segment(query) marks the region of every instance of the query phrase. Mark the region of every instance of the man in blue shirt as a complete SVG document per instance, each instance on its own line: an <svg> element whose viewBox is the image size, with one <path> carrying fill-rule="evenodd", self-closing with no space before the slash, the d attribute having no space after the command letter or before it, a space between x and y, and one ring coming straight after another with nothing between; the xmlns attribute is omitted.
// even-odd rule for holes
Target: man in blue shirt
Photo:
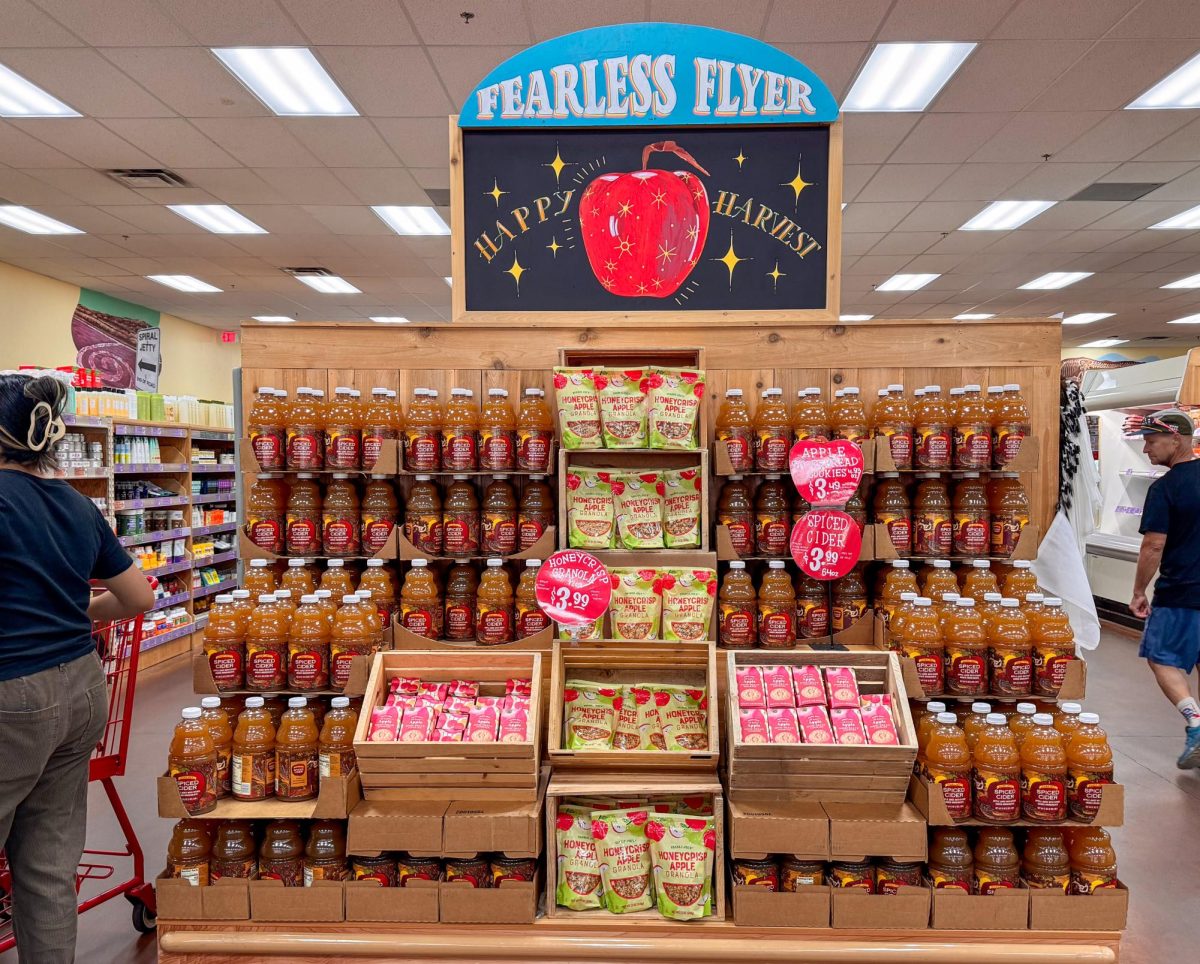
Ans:
<svg viewBox="0 0 1200 964"><path fill-rule="evenodd" d="M1200 462L1193 457L1194 422L1185 412L1169 409L1146 417L1132 433L1145 437L1143 450L1153 465L1166 466L1168 471L1151 485L1146 498L1140 529L1142 537L1130 610L1146 620L1139 655L1147 659L1161 690L1185 718L1186 745L1176 764L1181 769L1200 767L1200 706L1191 692L1191 676L1200 661ZM1156 571L1158 575L1152 607L1145 592Z"/></svg>

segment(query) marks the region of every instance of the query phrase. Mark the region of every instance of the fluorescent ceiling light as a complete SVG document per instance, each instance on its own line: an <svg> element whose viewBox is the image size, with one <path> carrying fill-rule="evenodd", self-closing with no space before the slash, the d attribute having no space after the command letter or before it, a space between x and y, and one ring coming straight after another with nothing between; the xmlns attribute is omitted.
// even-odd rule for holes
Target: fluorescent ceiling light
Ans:
<svg viewBox="0 0 1200 964"><path fill-rule="evenodd" d="M371 316L370 319L373 322L383 324L405 324L409 323L409 319L402 316Z"/></svg>
<svg viewBox="0 0 1200 964"><path fill-rule="evenodd" d="M920 289L940 276L936 273L912 273L910 274L897 274L878 285L875 290L880 291L912 291Z"/></svg>
<svg viewBox="0 0 1200 964"><path fill-rule="evenodd" d="M1189 289L1200 288L1200 274L1195 274L1161 286L1163 289Z"/></svg>
<svg viewBox="0 0 1200 964"><path fill-rule="evenodd" d="M976 43L882 43L875 47L842 104L842 111L923 111L975 47Z"/></svg>
<svg viewBox="0 0 1200 964"><path fill-rule="evenodd" d="M205 293L219 292L223 290L189 275L149 275L148 279L183 292L196 293Z"/></svg>
<svg viewBox="0 0 1200 964"><path fill-rule="evenodd" d="M839 321L868 321L873 319L874 315L870 314L839 314Z"/></svg>
<svg viewBox="0 0 1200 964"><path fill-rule="evenodd" d="M302 47L237 47L233 48L214 48L213 52L232 73L276 114L282 116L357 116L357 111L310 50Z"/></svg>
<svg viewBox="0 0 1200 964"><path fill-rule="evenodd" d="M0 64L0 117L25 118L66 117L82 117L78 112L2 64Z"/></svg>
<svg viewBox="0 0 1200 964"><path fill-rule="evenodd" d="M1185 316L1168 322L1168 324L1200 324L1200 314L1192 314L1194 315Z"/></svg>
<svg viewBox="0 0 1200 964"><path fill-rule="evenodd" d="M227 205L215 204L213 205L166 205L173 212L209 231L218 234L267 234L266 230L248 219Z"/></svg>
<svg viewBox="0 0 1200 964"><path fill-rule="evenodd" d="M962 313L954 316L954 320L983 320L990 319L995 317L994 313Z"/></svg>
<svg viewBox="0 0 1200 964"><path fill-rule="evenodd" d="M1040 290L1059 289L1070 285L1092 275L1092 272L1050 272L1018 287L1023 290Z"/></svg>
<svg viewBox="0 0 1200 964"><path fill-rule="evenodd" d="M1187 230L1200 228L1200 204L1176 215L1154 224L1150 225L1150 229L1169 230Z"/></svg>
<svg viewBox="0 0 1200 964"><path fill-rule="evenodd" d="M1057 202L1051 201L995 201L960 227L963 231L1008 230L1016 228L1052 207Z"/></svg>
<svg viewBox="0 0 1200 964"><path fill-rule="evenodd" d="M341 277L330 275L293 275L296 279L318 292L329 294L357 294L362 293L359 289Z"/></svg>
<svg viewBox="0 0 1200 964"><path fill-rule="evenodd" d="M453 283L453 279L449 276L445 276L443 279L447 285L452 287Z"/></svg>
<svg viewBox="0 0 1200 964"><path fill-rule="evenodd" d="M449 235L450 229L433 207L423 206L373 206L372 209L392 230L401 235Z"/></svg>
<svg viewBox="0 0 1200 964"><path fill-rule="evenodd" d="M1062 324L1067 325L1081 325L1088 324L1111 317L1115 313L1107 312L1086 312L1071 315L1062 318Z"/></svg>
<svg viewBox="0 0 1200 964"><path fill-rule="evenodd" d="M81 230L22 206L14 205L0 205L0 223L29 234L42 235L57 235L84 234Z"/></svg>
<svg viewBox="0 0 1200 964"><path fill-rule="evenodd" d="M288 316L264 315L262 316L252 316L253 320L264 323L290 323L296 320Z"/></svg>
<svg viewBox="0 0 1200 964"><path fill-rule="evenodd" d="M1122 344L1127 343L1129 339L1117 338L1105 338L1082 344L1077 347L1084 348L1107 348Z"/></svg>
<svg viewBox="0 0 1200 964"><path fill-rule="evenodd" d="M1149 89L1128 105L1126 109L1183 109L1200 107L1200 54L1198 54Z"/></svg>

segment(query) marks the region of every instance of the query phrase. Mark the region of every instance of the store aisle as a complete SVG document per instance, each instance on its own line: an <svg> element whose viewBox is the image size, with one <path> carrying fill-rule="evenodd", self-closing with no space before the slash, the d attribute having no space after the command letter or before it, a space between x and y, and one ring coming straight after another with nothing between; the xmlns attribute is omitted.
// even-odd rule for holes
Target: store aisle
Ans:
<svg viewBox="0 0 1200 964"><path fill-rule="evenodd" d="M1130 919L1122 949L1122 964L1149 964L1153 961L1193 957L1194 943L1179 921L1200 904L1200 881L1190 849L1200 836L1200 772L1179 772L1173 764L1181 746L1182 726L1177 713L1162 699L1137 654L1135 640L1106 631L1099 652L1090 658L1087 708L1099 712L1116 751L1119 780L1127 786L1126 826L1112 830L1120 860L1120 875L1132 892ZM157 817L154 779L163 769L170 732L180 707L193 701L189 662L181 658L147 671L140 680L128 772L120 787L147 855L147 873L153 878L161 867L172 824ZM90 912L81 921L78 959L89 964L142 964L156 960L153 938L141 938L132 930L129 904L120 898ZM119 836L102 794L93 794L88 843L105 847ZM15 962L15 954L0 955L0 964Z"/></svg>

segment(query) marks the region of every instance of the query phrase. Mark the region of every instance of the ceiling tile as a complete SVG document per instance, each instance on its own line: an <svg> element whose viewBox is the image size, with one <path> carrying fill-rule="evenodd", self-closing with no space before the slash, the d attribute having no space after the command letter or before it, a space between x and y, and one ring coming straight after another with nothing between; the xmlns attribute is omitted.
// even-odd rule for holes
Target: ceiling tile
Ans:
<svg viewBox="0 0 1200 964"><path fill-rule="evenodd" d="M454 112L458 111L475 86L497 66L524 48L517 46L458 45L430 48L430 56L454 107Z"/></svg>
<svg viewBox="0 0 1200 964"><path fill-rule="evenodd" d="M194 120L194 125L246 166L259 168L318 167L320 163L289 130L279 118L200 118Z"/></svg>
<svg viewBox="0 0 1200 964"><path fill-rule="evenodd" d="M429 197L407 170L399 168L344 168L331 171L363 204L372 205L386 204L397 205L428 205Z"/></svg>
<svg viewBox="0 0 1200 964"><path fill-rule="evenodd" d="M816 73L826 84L839 102L843 99L859 69L866 60L872 45L866 41L855 42L825 43L773 44L798 59Z"/></svg>
<svg viewBox="0 0 1200 964"><path fill-rule="evenodd" d="M393 232L365 205L347 205L343 206L323 205L307 205L301 207L305 212L336 235L387 235Z"/></svg>
<svg viewBox="0 0 1200 964"><path fill-rule="evenodd" d="M1160 183L1165 185L1194 171L1200 171L1196 161L1164 162L1146 162L1136 161L1123 164L1109 172L1100 180L1105 181L1132 183Z"/></svg>
<svg viewBox="0 0 1200 964"><path fill-rule="evenodd" d="M1129 202L1071 201L1063 201L1036 218L1039 230L1048 230L1068 228L1073 229L1085 227L1125 206Z"/></svg>
<svg viewBox="0 0 1200 964"><path fill-rule="evenodd" d="M637 22L645 19L647 0L607 0L603 3L563 3L558 0L526 0L526 6L529 12L534 40L541 41L564 34L602 25ZM656 20L677 21L677 17L656 12L649 19ZM752 6L760 6L757 24L761 23L762 13L765 9L766 0L753 0ZM753 17L749 13L743 25L753 21ZM702 23L701 19L688 18L688 22ZM753 33L752 29L745 29L741 32Z"/></svg>
<svg viewBox="0 0 1200 964"><path fill-rule="evenodd" d="M1026 177L1014 184L1007 192L1012 198L1064 201L1109 173L1115 165L1108 162L1091 164L1077 163L1042 162ZM1045 218L1044 214L1039 216L1038 220Z"/></svg>
<svg viewBox="0 0 1200 964"><path fill-rule="evenodd" d="M90 118L57 118L52 120L29 120L11 121L13 125L34 136L89 167L103 169L135 167L154 167L158 165L151 156L138 149Z"/></svg>
<svg viewBox="0 0 1200 964"><path fill-rule="evenodd" d="M981 44L963 64L929 108L932 112L1001 111L1014 111L1022 109L1045 91L1048 86L1089 49L1091 43L1084 41L1000 41L990 40Z"/></svg>
<svg viewBox="0 0 1200 964"><path fill-rule="evenodd" d="M934 41L982 40L1011 8L1016 0L958 0L950 4L941 0L896 0L878 35L878 41L911 41L916 39Z"/></svg>
<svg viewBox="0 0 1200 964"><path fill-rule="evenodd" d="M863 188L878 171L878 165L843 165L843 187L842 200L848 202L853 201Z"/></svg>
<svg viewBox="0 0 1200 964"><path fill-rule="evenodd" d="M1187 111L1175 110L1156 111L1150 110L1116 110L1073 142L1055 153L1055 160L1070 161L1125 161L1147 150L1190 121Z"/></svg>
<svg viewBox="0 0 1200 964"><path fill-rule="evenodd" d="M410 167L428 167L448 169L449 161L449 128L446 116L401 119L385 118L374 121L375 127L387 142L401 162Z"/></svg>
<svg viewBox="0 0 1200 964"><path fill-rule="evenodd" d="M313 45L387 44L392 45L417 44L419 40L398 0L337 0L336 16L331 16L329 0L279 0Z"/></svg>
<svg viewBox="0 0 1200 964"><path fill-rule="evenodd" d="M150 205L130 205L112 209L89 206L55 205L44 208L47 214L53 212L52 216L59 218L85 231L90 235L122 235L136 233L141 230L132 217L133 212L149 212L155 209ZM163 209L159 209L165 214L170 214Z"/></svg>
<svg viewBox="0 0 1200 964"><path fill-rule="evenodd" d="M1138 0L1054 0L1048 3L1043 0L1021 0L1012 12L993 32L992 37L999 39L1033 40L1051 38L1080 39L1099 39L1119 20L1137 5Z"/></svg>
<svg viewBox="0 0 1200 964"><path fill-rule="evenodd" d="M267 171L268 177L262 177L253 171L243 168L220 168L206 169L178 167L174 170L189 183L204 190L223 203L237 205L245 203L264 204L275 204L286 203L287 199L276 188L272 182L279 171Z"/></svg>
<svg viewBox="0 0 1200 964"><path fill-rule="evenodd" d="M1192 120L1187 125L1137 156L1138 161L1196 161L1200 156L1200 120ZM1191 114L1191 111L1170 111L1169 113Z"/></svg>
<svg viewBox="0 0 1200 964"><path fill-rule="evenodd" d="M1116 110L1122 108L1163 76L1163 63L1182 59L1195 53L1195 44L1188 40L1166 41L1100 41L1061 75L1029 107L1036 111L1059 111Z"/></svg>
<svg viewBox="0 0 1200 964"><path fill-rule="evenodd" d="M136 232L160 235L171 235L204 233L204 229L169 210L164 206L151 204L147 205L97 206L95 210L113 218L122 220ZM110 234L123 233L118 227L112 227L97 232Z"/></svg>
<svg viewBox="0 0 1200 964"><path fill-rule="evenodd" d="M403 0L404 5L414 23L423 42L432 45L515 44L526 46L534 40L521 0L492 0L484 5L475 4L475 17L464 23L456 6L444 3L430 3L425 0Z"/></svg>
<svg viewBox="0 0 1200 964"><path fill-rule="evenodd" d="M13 47L73 47L82 46L82 42L61 24L42 10L37 9L29 0L6 0L3 4L3 28L0 32L0 48Z"/></svg>
<svg viewBox="0 0 1200 964"><path fill-rule="evenodd" d="M159 4L183 27L188 31L196 43L209 47L271 45L302 45L306 42L303 34L283 12L276 0L158 0Z"/></svg>
<svg viewBox="0 0 1200 964"><path fill-rule="evenodd" d="M929 195L929 200L950 201L977 200L981 202L1003 199L1007 189L1034 170L1036 165L1032 163L977 163L973 162L961 165Z"/></svg>
<svg viewBox="0 0 1200 964"><path fill-rule="evenodd" d="M93 49L25 49L6 51L3 58L6 65L83 114L94 117L153 117L172 116L174 112L137 83L117 69Z"/></svg>
<svg viewBox="0 0 1200 964"><path fill-rule="evenodd" d="M321 167L267 170L262 168L255 173L269 182L273 189L287 204L354 204L357 200L351 191L329 169Z"/></svg>
<svg viewBox="0 0 1200 964"><path fill-rule="evenodd" d="M450 188L450 182L448 166L431 168L410 168L409 172L423 189L437 188L444 189Z"/></svg>
<svg viewBox="0 0 1200 964"><path fill-rule="evenodd" d="M104 125L118 135L167 166L239 167L240 163L184 119L163 119L107 120Z"/></svg>
<svg viewBox="0 0 1200 964"><path fill-rule="evenodd" d="M897 229L904 231L951 231L955 230L978 211L978 204L974 202L943 202L925 201L913 207L910 213L899 222Z"/></svg>
<svg viewBox="0 0 1200 964"><path fill-rule="evenodd" d="M36 0L39 6L91 46L107 46L128 44L134 32L139 43L153 46L188 45L192 42L187 34L161 7L155 0L106 0L102 3L73 0ZM5 32L8 30L6 9Z"/></svg>
<svg viewBox="0 0 1200 964"><path fill-rule="evenodd" d="M883 163L916 124L922 115L914 113L886 114L851 113L843 115L844 147L844 163Z"/></svg>
<svg viewBox="0 0 1200 964"><path fill-rule="evenodd" d="M1181 37L1200 39L1200 20L1194 0L1142 0L1134 11L1114 26L1107 35L1111 38L1128 38L1177 39ZM1170 65L1167 72L1175 66Z"/></svg>
<svg viewBox="0 0 1200 964"><path fill-rule="evenodd" d="M1000 162L1019 161L1039 161L1044 154L1054 154L1104 118L1106 114L1100 111L1066 112L1045 113L1022 112L1017 114L992 138L973 155L971 160Z"/></svg>
<svg viewBox="0 0 1200 964"><path fill-rule="evenodd" d="M663 22L697 24L733 31L752 36L775 36L769 33L761 33L770 3L766 0L743 0L735 5L721 2L713 3L697 3L693 0L649 0L649 20ZM535 5L550 9L563 5L553 0L529 0L532 14L536 11ZM607 18L609 3L594 4L597 10L603 10L608 23L628 22L626 18L614 16ZM639 21L644 17L639 13L630 19ZM537 18L535 13L534 20L536 30Z"/></svg>
<svg viewBox="0 0 1200 964"><path fill-rule="evenodd" d="M102 55L180 114L189 117L271 116L270 110L233 77L209 50L199 47L180 48L158 47L105 48Z"/></svg>
<svg viewBox="0 0 1200 964"><path fill-rule="evenodd" d="M874 233L890 231L913 210L915 205L910 202L870 203L856 203L848 206L843 213L843 231L847 234L855 232L867 232Z"/></svg>
<svg viewBox="0 0 1200 964"><path fill-rule="evenodd" d="M1139 200L1126 203L1123 207L1089 225L1089 229L1113 229L1136 230L1147 229L1152 225L1178 213L1179 205L1175 202L1159 200L1155 201Z"/></svg>
<svg viewBox="0 0 1200 964"><path fill-rule="evenodd" d="M348 46L333 46L319 49L320 56L339 85L361 113L375 117L403 117L439 113L444 116L454 109L441 87L440 80L426 51L420 47Z"/></svg>
<svg viewBox="0 0 1200 964"><path fill-rule="evenodd" d="M969 158L1010 120L1012 115L999 113L980 113L976 114L929 114L922 117L910 133L889 158L890 163L911 163L962 162Z"/></svg>
<svg viewBox="0 0 1200 964"><path fill-rule="evenodd" d="M763 35L773 43L858 40L867 41L874 40L893 0L858 0L852 3L831 4L822 0L790 0L774 4L766 22Z"/></svg>
<svg viewBox="0 0 1200 964"><path fill-rule="evenodd" d="M16 167L74 167L79 165L77 160L51 147L4 121L0 121L0 164Z"/></svg>
<svg viewBox="0 0 1200 964"><path fill-rule="evenodd" d="M304 118L286 121L291 133L305 145L322 164L332 167L384 167L396 165L399 161L367 118Z"/></svg>
<svg viewBox="0 0 1200 964"><path fill-rule="evenodd" d="M41 208L45 204L61 203L63 199L61 192L55 187L39 179L14 169L0 168L0 199L4 202Z"/></svg>
<svg viewBox="0 0 1200 964"><path fill-rule="evenodd" d="M859 192L857 200L867 202L900 201L921 201L956 169L953 164L902 164L890 163L881 167L875 177Z"/></svg>
<svg viewBox="0 0 1200 964"><path fill-rule="evenodd" d="M907 232L893 231L882 238L869 252L873 255L906 255L910 256L926 252L930 247L943 238L941 232Z"/></svg>
<svg viewBox="0 0 1200 964"><path fill-rule="evenodd" d="M63 195L87 204L146 204L151 203L141 194L123 185L107 175L89 168L74 167L31 170L24 172L58 189Z"/></svg>

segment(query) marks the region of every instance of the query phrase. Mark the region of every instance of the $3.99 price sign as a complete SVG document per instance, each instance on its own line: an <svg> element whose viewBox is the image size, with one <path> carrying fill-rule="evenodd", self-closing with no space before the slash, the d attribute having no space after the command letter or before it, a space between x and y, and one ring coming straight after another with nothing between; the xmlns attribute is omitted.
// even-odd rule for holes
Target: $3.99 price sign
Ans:
<svg viewBox="0 0 1200 964"><path fill-rule="evenodd" d="M576 550L564 550L551 554L540 567L535 583L536 598L539 605L550 618L565 626L578 626L598 620L606 612L610 602L612 587L608 570L594 555Z"/></svg>
<svg viewBox="0 0 1200 964"><path fill-rule="evenodd" d="M790 547L793 558L804 573L817 580L827 581L843 578L857 562L861 553L861 532L852 517L837 509L819 509L807 513L798 520L791 534Z"/></svg>
<svg viewBox="0 0 1200 964"><path fill-rule="evenodd" d="M844 506L858 487L863 476L864 458L859 446L848 440L821 441L801 440L792 447L789 460L792 479L800 495L813 506Z"/></svg>

